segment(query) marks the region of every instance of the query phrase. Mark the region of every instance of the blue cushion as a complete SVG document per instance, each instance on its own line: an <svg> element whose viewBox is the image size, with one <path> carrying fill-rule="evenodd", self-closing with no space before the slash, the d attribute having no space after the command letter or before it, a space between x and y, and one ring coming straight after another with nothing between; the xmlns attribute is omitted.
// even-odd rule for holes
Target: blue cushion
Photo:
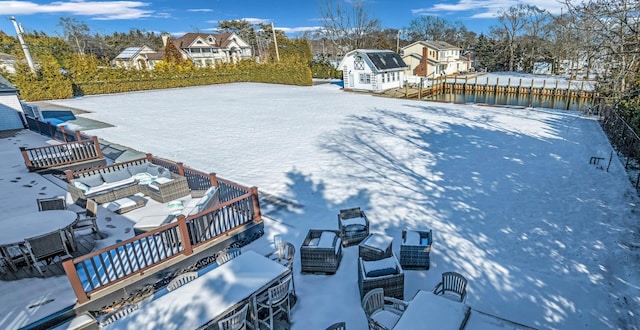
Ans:
<svg viewBox="0 0 640 330"><path fill-rule="evenodd" d="M163 167L159 167L158 170L159 177L164 177L170 179L172 179L172 176L171 171Z"/></svg>
<svg viewBox="0 0 640 330"><path fill-rule="evenodd" d="M367 277L377 277L395 274L396 272L396 268L383 268L379 269L376 269L372 270L367 273L366 274Z"/></svg>
<svg viewBox="0 0 640 330"><path fill-rule="evenodd" d="M97 187L103 184L104 184L103 177L99 174L92 174L94 175L90 175L76 179L77 180L90 187Z"/></svg>
<svg viewBox="0 0 640 330"><path fill-rule="evenodd" d="M420 241L420 245L425 246L429 245L429 241L427 237L423 237L425 238L421 238Z"/></svg>
<svg viewBox="0 0 640 330"><path fill-rule="evenodd" d="M347 234L350 232L361 232L366 230L366 226L358 224L353 224L345 226L344 227L344 231L348 233Z"/></svg>

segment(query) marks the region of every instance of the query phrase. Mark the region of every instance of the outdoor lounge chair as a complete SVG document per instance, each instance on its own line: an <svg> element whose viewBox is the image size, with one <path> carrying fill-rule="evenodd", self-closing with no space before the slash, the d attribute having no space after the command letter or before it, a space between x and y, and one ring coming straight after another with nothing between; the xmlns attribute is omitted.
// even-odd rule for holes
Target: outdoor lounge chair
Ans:
<svg viewBox="0 0 640 330"><path fill-rule="evenodd" d="M218 322L218 330L242 330L246 329L247 320L247 313L249 304L245 304L241 309L229 316L223 319Z"/></svg>
<svg viewBox="0 0 640 330"><path fill-rule="evenodd" d="M358 257L358 282L361 298L370 291L377 288L383 288L385 296L404 300L404 272L395 255L390 257L373 261L366 261Z"/></svg>
<svg viewBox="0 0 640 330"><path fill-rule="evenodd" d="M403 268L408 269L418 268L429 269L430 267L430 254L431 246L433 241L432 236L432 231L412 231L402 230L402 239L400 247L400 263Z"/></svg>
<svg viewBox="0 0 640 330"><path fill-rule="evenodd" d="M334 230L320 230L310 229L300 249L301 259L301 271L315 273L328 273L332 274L336 272L340 264L342 257L342 242L339 236L339 232Z"/></svg>
<svg viewBox="0 0 640 330"><path fill-rule="evenodd" d="M358 207L354 208L340 210L338 217L338 226L343 246L348 246L359 243L369 235L369 222L364 212Z"/></svg>
<svg viewBox="0 0 640 330"><path fill-rule="evenodd" d="M195 272L187 272L179 275L172 279L167 286L167 291L172 291L184 285L197 278L198 277L198 273L194 271Z"/></svg>
<svg viewBox="0 0 640 330"><path fill-rule="evenodd" d="M65 210L67 207L65 197L61 196L56 196L58 197L42 198L37 199L38 209L39 211L56 210Z"/></svg>
<svg viewBox="0 0 640 330"><path fill-rule="evenodd" d="M435 286L432 292L437 295L441 295L447 298L457 301L464 302L466 295L466 287L468 282L466 278L460 274L455 272L446 272L442 274L442 281Z"/></svg>
<svg viewBox="0 0 640 330"><path fill-rule="evenodd" d="M383 288L377 288L367 292L367 293L362 300L362 308L363 308L367 318L370 330L385 330L392 329L398 321L408 305L405 301L385 296Z"/></svg>

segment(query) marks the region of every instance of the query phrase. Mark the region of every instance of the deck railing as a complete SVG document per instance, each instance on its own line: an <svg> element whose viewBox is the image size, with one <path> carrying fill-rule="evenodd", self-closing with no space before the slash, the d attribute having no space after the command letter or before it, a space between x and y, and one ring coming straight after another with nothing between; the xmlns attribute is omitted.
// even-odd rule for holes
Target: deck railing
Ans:
<svg viewBox="0 0 640 330"><path fill-rule="evenodd" d="M187 256L206 248L207 243L226 238L230 232L247 224L261 221L259 209L257 188L253 187L247 194L215 206L187 218L183 215L178 216L177 221L163 226L125 241L94 252L78 258L64 261L63 267L80 304L90 300L90 296L97 291L107 288L161 264L181 254Z"/></svg>
<svg viewBox="0 0 640 330"><path fill-rule="evenodd" d="M60 141L67 142L71 142L89 139L92 137L81 132L80 131L68 130L63 126L58 126L54 125L49 122L45 122L25 115L26 119L28 128L33 131L37 132L42 135L50 137Z"/></svg>
<svg viewBox="0 0 640 330"><path fill-rule="evenodd" d="M27 167L30 171L55 167L98 159L102 159L103 155L97 137L94 136L89 139L53 145L31 148L20 147L21 152Z"/></svg>

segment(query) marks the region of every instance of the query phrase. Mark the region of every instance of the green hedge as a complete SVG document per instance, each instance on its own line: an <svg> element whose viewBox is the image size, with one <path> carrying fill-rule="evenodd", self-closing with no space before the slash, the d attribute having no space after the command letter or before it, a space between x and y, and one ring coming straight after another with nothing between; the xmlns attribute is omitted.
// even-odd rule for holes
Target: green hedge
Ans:
<svg viewBox="0 0 640 330"><path fill-rule="evenodd" d="M96 69L96 64L74 67L74 70L63 75L59 68L33 74L24 69L8 77L11 82L19 88L22 100L31 101L71 98L75 96L118 93L145 90L207 85L237 82L254 82L306 86L312 85L312 77L311 70L308 65L297 61L286 61L262 64L247 60L234 64L221 64L214 68L174 67L164 67L154 71L107 68Z"/></svg>

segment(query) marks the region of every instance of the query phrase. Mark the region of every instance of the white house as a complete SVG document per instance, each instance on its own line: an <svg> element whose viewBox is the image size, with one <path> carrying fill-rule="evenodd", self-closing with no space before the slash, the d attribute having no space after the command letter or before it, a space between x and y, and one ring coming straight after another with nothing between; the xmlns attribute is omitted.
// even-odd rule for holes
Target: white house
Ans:
<svg viewBox="0 0 640 330"><path fill-rule="evenodd" d="M403 86L404 76L404 71L407 66L400 56L395 52L388 50L373 50L357 49L347 53L340 63L339 67L343 72L344 89L361 90L379 92Z"/></svg>
<svg viewBox="0 0 640 330"><path fill-rule="evenodd" d="M462 57L460 48L454 46L442 41L418 41L402 48L401 52L403 60L409 65L408 74L423 77L429 77L454 74L471 70L471 61L470 57Z"/></svg>
<svg viewBox="0 0 640 330"><path fill-rule="evenodd" d="M0 76L0 131L18 129L23 129L24 127L22 117L22 109L18 94L18 89L9 82L4 77Z"/></svg>
<svg viewBox="0 0 640 330"><path fill-rule="evenodd" d="M184 58L193 61L196 65L204 67L211 66L215 66L215 63L234 63L240 60L253 58L252 48L249 44L234 33L209 34L205 33L188 33L183 36L172 41L176 48L180 50ZM167 42L166 36L162 42Z"/></svg>
<svg viewBox="0 0 640 330"><path fill-rule="evenodd" d="M141 46L139 47L129 47L124 50L118 55L116 57L113 62L116 67L120 67L128 69L134 68L139 70L148 69L153 69L153 63L149 60L149 55L154 56L157 52L147 46Z"/></svg>

